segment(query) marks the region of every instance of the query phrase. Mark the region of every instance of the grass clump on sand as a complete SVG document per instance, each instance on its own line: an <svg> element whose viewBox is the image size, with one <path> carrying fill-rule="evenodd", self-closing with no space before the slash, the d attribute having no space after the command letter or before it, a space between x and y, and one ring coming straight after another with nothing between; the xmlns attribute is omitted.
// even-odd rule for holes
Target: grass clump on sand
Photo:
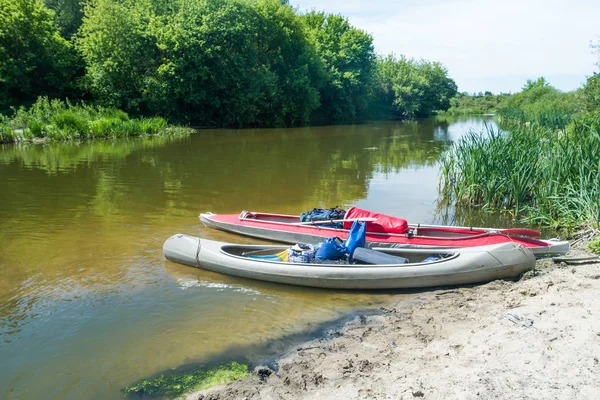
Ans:
<svg viewBox="0 0 600 400"><path fill-rule="evenodd" d="M600 234L593 239L593 240L588 243L588 248L594 252L598 254L600 254Z"/></svg>
<svg viewBox="0 0 600 400"><path fill-rule="evenodd" d="M167 375L162 375L149 379L144 379L134 385L124 388L123 392L128 395L145 395L157 397L173 397L178 396L186 392L205 389L237 380L250 375L248 371L248 365L242 364L236 362L233 362L209 369L205 369L199 368L186 373Z"/></svg>
<svg viewBox="0 0 600 400"><path fill-rule="evenodd" d="M35 139L65 140L80 139L131 137L167 133L189 133L190 129L170 127L165 119L160 117L144 118L131 118L124 112L117 109L83 104L73 104L68 101L50 100L46 97L40 97L35 104L28 109L22 107L16 110L11 118L3 117L0 121L0 142L17 142Z"/></svg>

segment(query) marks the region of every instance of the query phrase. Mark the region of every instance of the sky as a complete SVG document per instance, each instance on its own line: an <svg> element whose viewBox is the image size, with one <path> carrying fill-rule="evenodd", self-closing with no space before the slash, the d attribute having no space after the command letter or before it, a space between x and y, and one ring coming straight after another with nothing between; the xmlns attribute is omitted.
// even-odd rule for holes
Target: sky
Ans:
<svg viewBox="0 0 600 400"><path fill-rule="evenodd" d="M393 53L413 58L440 62L445 65L461 92L519 92L527 80L543 76L553 86L563 91L571 91L579 88L592 73L600 70L596 64L600 57L593 53L590 44L600 42L600 0L381 0L377 1L351 0L290 0L290 4L302 11L316 10L345 15L354 26L372 34L376 53L382 54Z"/></svg>

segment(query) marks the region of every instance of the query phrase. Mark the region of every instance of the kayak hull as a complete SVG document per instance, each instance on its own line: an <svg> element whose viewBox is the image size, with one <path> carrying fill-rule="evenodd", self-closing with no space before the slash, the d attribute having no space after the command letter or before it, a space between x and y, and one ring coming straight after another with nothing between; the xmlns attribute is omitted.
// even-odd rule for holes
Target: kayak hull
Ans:
<svg viewBox="0 0 600 400"><path fill-rule="evenodd" d="M412 236L408 235L380 233L367 231L366 237L367 247L431 249L473 247L512 242L518 243L529 249L538 257L565 254L570 248L569 242L554 239L546 240L524 237L510 236L496 230L480 228L460 228L439 226L441 227L418 227L417 231L422 233ZM249 219L236 214L222 214L202 213L199 217L200 221L207 227L247 236L285 243L303 243L316 244L328 237L336 236L342 239L347 237L349 230L341 228L328 227L321 225L298 225L299 218L287 215L269 214L258 214L273 216L271 220Z"/></svg>
<svg viewBox="0 0 600 400"><path fill-rule="evenodd" d="M448 250L444 252L445 257L438 261L428 262L413 262L406 264L365 265L343 264L308 264L280 262L252 259L242 255L268 249L274 251L284 250L288 246L238 245L208 240L177 233L165 241L163 251L166 259L178 263L238 277L285 284L332 289L396 289L456 285L485 282L497 279L514 278L535 267L535 257L531 251L516 243L507 243L496 245ZM437 252L421 249L388 249L392 254L413 259L423 259Z"/></svg>

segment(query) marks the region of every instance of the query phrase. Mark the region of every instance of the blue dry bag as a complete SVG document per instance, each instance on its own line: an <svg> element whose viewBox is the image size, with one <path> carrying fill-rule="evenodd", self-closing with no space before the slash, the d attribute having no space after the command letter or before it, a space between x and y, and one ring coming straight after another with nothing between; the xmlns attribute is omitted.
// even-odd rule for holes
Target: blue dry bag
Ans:
<svg viewBox="0 0 600 400"><path fill-rule="evenodd" d="M337 260L343 257L347 251L340 238L334 237L330 238L326 238L317 251L315 257L321 260Z"/></svg>
<svg viewBox="0 0 600 400"><path fill-rule="evenodd" d="M345 244L348 254L352 255L357 247L364 247L366 242L366 222L354 221Z"/></svg>

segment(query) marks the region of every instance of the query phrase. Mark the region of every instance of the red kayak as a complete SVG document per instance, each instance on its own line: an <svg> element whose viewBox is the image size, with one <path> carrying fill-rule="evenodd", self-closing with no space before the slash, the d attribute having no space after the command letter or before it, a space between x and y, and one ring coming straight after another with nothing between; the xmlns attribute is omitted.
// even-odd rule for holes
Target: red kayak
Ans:
<svg viewBox="0 0 600 400"><path fill-rule="evenodd" d="M286 243L320 243L324 238L336 236L342 239L346 238L354 220L365 221L367 225L366 241L369 247L426 248L452 248L482 246L508 242L516 242L530 249L537 256L564 254L569 250L569 242L554 239L546 240L539 239L540 231L522 228L502 229L442 226L417 224L408 224L406 220L353 207L345 213L343 220L335 220L302 222L298 216L244 211L240 214L223 214L201 213L199 219L208 227L254 237Z"/></svg>

